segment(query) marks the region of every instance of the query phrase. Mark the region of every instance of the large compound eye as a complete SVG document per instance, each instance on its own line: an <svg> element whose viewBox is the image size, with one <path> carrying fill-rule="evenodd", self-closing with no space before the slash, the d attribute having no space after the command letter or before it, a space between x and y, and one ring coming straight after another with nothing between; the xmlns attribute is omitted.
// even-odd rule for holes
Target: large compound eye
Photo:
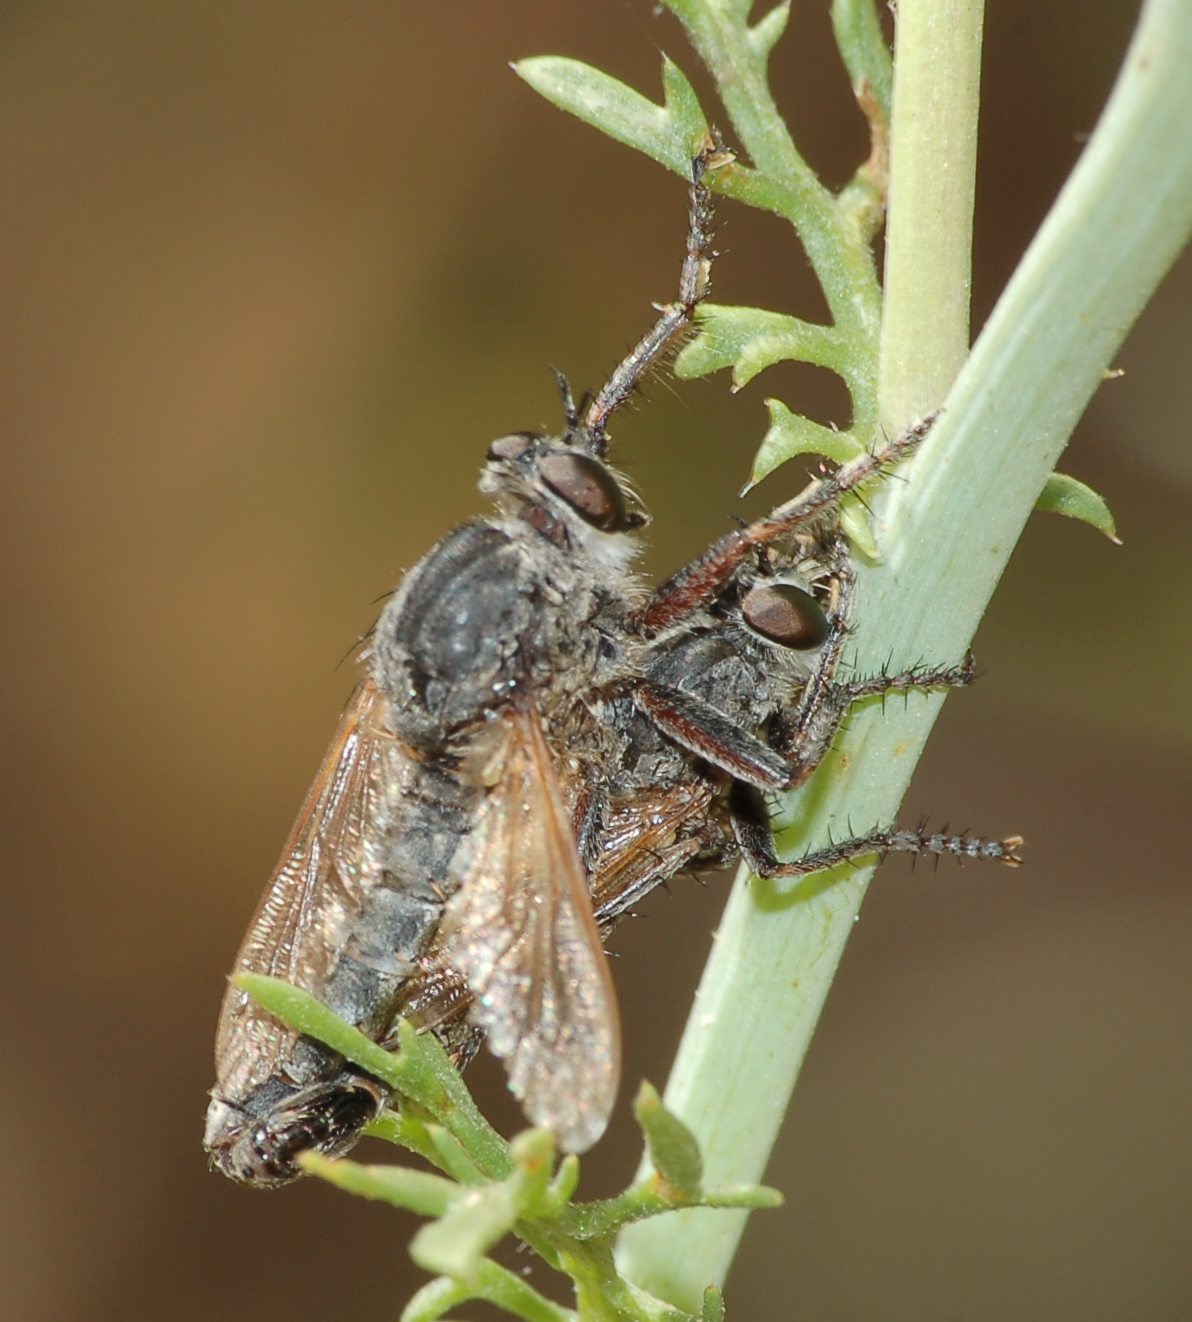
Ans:
<svg viewBox="0 0 1192 1322"><path fill-rule="evenodd" d="M611 473L595 457L574 451L551 454L542 460L539 471L545 484L592 526L604 532L620 532L639 524L629 516L624 492Z"/></svg>
<svg viewBox="0 0 1192 1322"><path fill-rule="evenodd" d="M787 583L761 583L751 588L741 601L741 613L746 623L760 635L782 646L797 650L810 650L823 646L831 632L826 612L812 595L796 585Z"/></svg>
<svg viewBox="0 0 1192 1322"><path fill-rule="evenodd" d="M527 432L510 434L493 440L488 448L487 457L489 461L514 461L521 457L540 439L536 434Z"/></svg>

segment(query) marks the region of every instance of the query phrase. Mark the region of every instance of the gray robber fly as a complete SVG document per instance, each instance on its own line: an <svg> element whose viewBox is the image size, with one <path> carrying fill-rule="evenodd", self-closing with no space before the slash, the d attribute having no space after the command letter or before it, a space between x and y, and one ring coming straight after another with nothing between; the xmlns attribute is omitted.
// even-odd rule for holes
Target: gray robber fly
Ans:
<svg viewBox="0 0 1192 1322"><path fill-rule="evenodd" d="M732 154L711 141L693 163L689 231L678 296L595 396L577 408L562 380L567 425L559 437L516 432L491 443L480 487L496 497L497 515L451 531L409 573L382 613L364 655L369 668L344 713L237 957L235 971L267 973L302 987L374 1040L388 1046L398 1017L436 1034L461 1068L486 1039L531 1121L552 1129L567 1151L586 1151L605 1131L619 1082L619 1020L602 941L620 916L665 879L742 858L767 877L801 876L866 853L921 852L1017 862L1018 837L997 842L884 828L781 863L770 840L765 793L801 784L821 761L851 704L874 693L969 684L972 664L846 680L836 678L851 616L853 569L838 518L840 499L914 449L930 421L820 479L767 516L724 537L651 594L631 569L645 515L625 480L606 463L608 421L691 322L709 284L712 208L704 174L731 164ZM216 1041L216 1077L203 1140L213 1165L234 1179L265 1188L297 1179L301 1152L345 1153L389 1101L387 1087L320 1043L287 1029L233 985L225 994Z"/></svg>

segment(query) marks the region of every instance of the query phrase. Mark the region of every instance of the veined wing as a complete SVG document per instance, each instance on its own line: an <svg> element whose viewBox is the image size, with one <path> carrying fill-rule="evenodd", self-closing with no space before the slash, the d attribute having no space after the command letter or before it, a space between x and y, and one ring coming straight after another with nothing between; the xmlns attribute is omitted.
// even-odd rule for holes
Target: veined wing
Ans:
<svg viewBox="0 0 1192 1322"><path fill-rule="evenodd" d="M457 857L457 889L448 904L436 942L451 965L463 974L474 996L469 1018L486 1030L489 1049L505 1061L510 1087L533 1122L551 1128L567 1151L580 1152L591 1146L606 1128L620 1078L620 1037L614 992L562 791L536 713L516 709L505 716L505 738L494 765L494 782L479 810L466 846Z"/></svg>
<svg viewBox="0 0 1192 1322"><path fill-rule="evenodd" d="M391 733L387 722L388 698L368 679L359 686L344 713L238 953L234 971L273 975L318 995L351 923L383 869L383 851L403 789L411 776L409 755ZM223 1001L216 1041L217 1090L224 1096L238 1097L270 1076L297 1036L255 1005L245 992L230 986Z"/></svg>
<svg viewBox="0 0 1192 1322"><path fill-rule="evenodd" d="M604 808L597 850L589 860L591 901L600 930L607 934L619 918L660 884L676 875L706 848L713 848L724 838L725 828L719 824L711 808L717 786L707 777L693 776L674 785L650 791L638 791L619 799L614 796Z"/></svg>

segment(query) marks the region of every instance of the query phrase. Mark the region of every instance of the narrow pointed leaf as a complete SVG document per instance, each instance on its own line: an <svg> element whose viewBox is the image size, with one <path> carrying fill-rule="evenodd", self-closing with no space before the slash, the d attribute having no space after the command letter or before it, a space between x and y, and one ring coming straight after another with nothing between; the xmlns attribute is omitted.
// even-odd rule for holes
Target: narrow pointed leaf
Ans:
<svg viewBox="0 0 1192 1322"><path fill-rule="evenodd" d="M1036 504L1037 509L1070 517L1085 522L1117 544L1122 544L1116 533L1115 521L1106 501L1101 495L1085 484L1066 474L1054 472L1048 479Z"/></svg>
<svg viewBox="0 0 1192 1322"><path fill-rule="evenodd" d="M842 507L840 520L842 529L855 550L870 564L879 564L882 557L874 535L872 524L868 511L860 504L854 501Z"/></svg>
<svg viewBox="0 0 1192 1322"><path fill-rule="evenodd" d="M770 426L755 459L747 490L761 481L790 459L803 454L821 455L838 464L847 462L863 452L863 446L849 433L836 431L794 413L778 399L767 399L766 403L770 416Z"/></svg>
<svg viewBox="0 0 1192 1322"><path fill-rule="evenodd" d="M464 1192L441 1219L421 1229L411 1242L410 1253L415 1262L425 1270L470 1283L474 1281L480 1263L488 1252L511 1228L518 1216L512 1190L504 1182Z"/></svg>
<svg viewBox="0 0 1192 1322"><path fill-rule="evenodd" d="M611 137L638 150L669 169L689 177L692 159L707 132L706 122L691 84L672 62L665 59L663 69L665 103L660 106L618 80L582 62L559 56L540 56L521 60L512 67L519 76L548 100Z"/></svg>
<svg viewBox="0 0 1192 1322"><path fill-rule="evenodd" d="M323 1043L392 1087L401 1088L404 1082L400 1058L382 1048L341 1019L307 992L276 978L259 974L241 973L232 978L233 983L249 993L261 1006L288 1026Z"/></svg>
<svg viewBox="0 0 1192 1322"><path fill-rule="evenodd" d="M725 1308L722 1294L716 1286L708 1286L704 1293L701 1315L701 1322L724 1322L725 1316Z"/></svg>
<svg viewBox="0 0 1192 1322"><path fill-rule="evenodd" d="M790 0L782 0L760 19L748 32L748 39L755 52L763 59L767 58L786 29L790 13Z"/></svg>
<svg viewBox="0 0 1192 1322"><path fill-rule="evenodd" d="M448 1278L439 1277L422 1287L410 1300L400 1317L400 1322L437 1322L460 1304L465 1303L474 1297L470 1289Z"/></svg>
<svg viewBox="0 0 1192 1322"><path fill-rule="evenodd" d="M696 1140L685 1124L664 1107L656 1090L644 1080L634 1102L634 1115L643 1134L654 1169L681 1194L691 1195L698 1191L703 1173L702 1160Z"/></svg>
<svg viewBox="0 0 1192 1322"><path fill-rule="evenodd" d="M802 361L835 368L841 349L839 335L830 328L809 323L788 315L754 308L711 305L700 310L697 335L682 349L675 362L675 373L682 379L692 379L726 367L732 367L734 388L742 388L767 367L782 361Z"/></svg>
<svg viewBox="0 0 1192 1322"><path fill-rule="evenodd" d="M427 1217L439 1217L449 1211L461 1197L460 1187L451 1181L431 1173L394 1166L366 1165L347 1160L333 1160L316 1153L305 1153L300 1158L300 1163L307 1172L341 1189L375 1200L383 1201Z"/></svg>

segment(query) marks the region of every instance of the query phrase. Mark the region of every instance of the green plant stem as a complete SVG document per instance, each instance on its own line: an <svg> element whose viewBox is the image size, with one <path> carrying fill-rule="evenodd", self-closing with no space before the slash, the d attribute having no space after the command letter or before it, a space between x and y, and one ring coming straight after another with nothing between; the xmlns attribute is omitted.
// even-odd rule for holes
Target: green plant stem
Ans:
<svg viewBox="0 0 1192 1322"><path fill-rule="evenodd" d="M944 399L968 353L971 279L971 248L977 139L983 0L909 0L900 6L893 96L897 111L890 130L891 184L888 203L879 379L879 410L882 427L891 435L930 412Z"/></svg>
<svg viewBox="0 0 1192 1322"><path fill-rule="evenodd" d="M576 1314L549 1301L510 1271L485 1259L478 1266L473 1280L467 1285L443 1278L433 1280L416 1294L401 1315L401 1322L421 1322L425 1319L440 1319L459 1305L478 1299L483 1300L506 1312L533 1322L575 1322Z"/></svg>
<svg viewBox="0 0 1192 1322"><path fill-rule="evenodd" d="M667 5L681 21L706 66L716 73L721 94L734 131L758 172L789 184L796 198L794 221L817 251L824 250L822 260L832 261L833 199L798 151L772 99L765 76L766 57L750 39L741 5L715 0L666 0Z"/></svg>
<svg viewBox="0 0 1192 1322"><path fill-rule="evenodd" d="M1148 0L1109 104L1085 153L986 326L907 482L888 483L877 513L885 564L861 577L857 607L858 651L873 664L894 657L945 659L961 656L1048 474L1126 333L1192 230L1192 7L1183 0ZM863 892L866 873L821 876L790 889L737 878L664 1099L700 1140L708 1182L760 1179ZM886 713L858 712L835 755L799 796L790 818L802 845L893 817L940 703L929 698ZM678 1306L697 1312L703 1286L724 1281L743 1227L744 1215L686 1212L626 1229L618 1260L628 1278ZM949 85L976 83L975 70L956 78L928 52L909 53L903 44L899 53L946 98ZM902 0L902 16L913 6L936 0ZM819 823L814 838L807 834L811 812ZM974 104L962 89L957 111Z"/></svg>
<svg viewBox="0 0 1192 1322"><path fill-rule="evenodd" d="M783 213L795 227L828 302L834 325L856 342L873 339L877 335L880 304L876 272L868 246L857 243L836 203L798 152L771 96L766 75L768 45L758 40L758 32L773 16L784 21L786 6L778 5L752 29L745 26L750 5L731 0L664 0L682 22L696 50L714 76L735 134L761 176L787 185Z"/></svg>
<svg viewBox="0 0 1192 1322"><path fill-rule="evenodd" d="M831 16L836 43L846 66L855 94L864 87L868 88L887 122L890 116L892 89L892 70L890 57L875 4L870 0L832 0Z"/></svg>

